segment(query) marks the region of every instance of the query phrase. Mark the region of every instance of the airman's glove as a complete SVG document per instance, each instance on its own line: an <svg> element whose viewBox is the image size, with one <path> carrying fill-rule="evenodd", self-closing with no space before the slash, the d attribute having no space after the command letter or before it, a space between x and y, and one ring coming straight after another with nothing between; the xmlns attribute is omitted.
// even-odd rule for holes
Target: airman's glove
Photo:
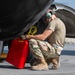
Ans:
<svg viewBox="0 0 75 75"><path fill-rule="evenodd" d="M26 35L21 35L21 37L23 40L27 39Z"/></svg>

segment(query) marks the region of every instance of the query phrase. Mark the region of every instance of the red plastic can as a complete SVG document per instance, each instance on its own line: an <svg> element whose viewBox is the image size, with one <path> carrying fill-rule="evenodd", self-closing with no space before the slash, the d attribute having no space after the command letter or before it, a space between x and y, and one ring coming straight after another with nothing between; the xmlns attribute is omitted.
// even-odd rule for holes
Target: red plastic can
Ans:
<svg viewBox="0 0 75 75"><path fill-rule="evenodd" d="M27 58L29 51L29 45L28 40L23 40L19 38L17 39L12 40L9 51L8 52L6 59L7 62L15 66L16 67L21 69L24 68Z"/></svg>

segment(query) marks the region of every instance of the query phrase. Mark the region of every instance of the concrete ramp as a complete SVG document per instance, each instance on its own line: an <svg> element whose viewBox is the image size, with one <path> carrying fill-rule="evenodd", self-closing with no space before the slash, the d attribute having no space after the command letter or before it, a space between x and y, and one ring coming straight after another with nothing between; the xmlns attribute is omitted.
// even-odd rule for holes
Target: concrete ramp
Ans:
<svg viewBox="0 0 75 75"><path fill-rule="evenodd" d="M49 65L49 70L45 71L35 71L31 70L31 68L29 67L31 67L29 63L26 63L25 68L23 69L18 69L14 67L14 66L10 64L5 61L2 63L0 63L0 75L75 75L75 44L65 44L64 49L62 52L60 59L62 60L60 60L61 64L60 68L57 70L53 70L51 69L51 65Z"/></svg>

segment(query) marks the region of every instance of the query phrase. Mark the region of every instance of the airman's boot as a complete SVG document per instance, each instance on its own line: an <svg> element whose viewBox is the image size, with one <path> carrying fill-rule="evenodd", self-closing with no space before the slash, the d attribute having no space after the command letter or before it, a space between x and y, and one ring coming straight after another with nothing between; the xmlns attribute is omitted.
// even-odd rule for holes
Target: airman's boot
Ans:
<svg viewBox="0 0 75 75"><path fill-rule="evenodd" d="M41 58L40 60L41 62L40 63L36 65L31 67L31 69L36 70L48 70L48 66L44 58Z"/></svg>
<svg viewBox="0 0 75 75"><path fill-rule="evenodd" d="M57 57L52 60L53 65L52 69L58 69L60 66L60 62L59 57Z"/></svg>
<svg viewBox="0 0 75 75"><path fill-rule="evenodd" d="M60 66L60 62L59 57L55 57L57 58L51 58L46 60L48 65L51 63L53 64L52 69L58 69Z"/></svg>

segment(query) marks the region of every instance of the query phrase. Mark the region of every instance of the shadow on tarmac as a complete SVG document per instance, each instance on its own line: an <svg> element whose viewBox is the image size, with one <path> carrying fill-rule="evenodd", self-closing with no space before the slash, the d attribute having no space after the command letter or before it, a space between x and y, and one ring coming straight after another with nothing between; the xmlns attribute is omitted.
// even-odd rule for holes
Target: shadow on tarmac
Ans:
<svg viewBox="0 0 75 75"><path fill-rule="evenodd" d="M75 56L75 51L65 50L63 50L61 54L62 55L68 55Z"/></svg>

